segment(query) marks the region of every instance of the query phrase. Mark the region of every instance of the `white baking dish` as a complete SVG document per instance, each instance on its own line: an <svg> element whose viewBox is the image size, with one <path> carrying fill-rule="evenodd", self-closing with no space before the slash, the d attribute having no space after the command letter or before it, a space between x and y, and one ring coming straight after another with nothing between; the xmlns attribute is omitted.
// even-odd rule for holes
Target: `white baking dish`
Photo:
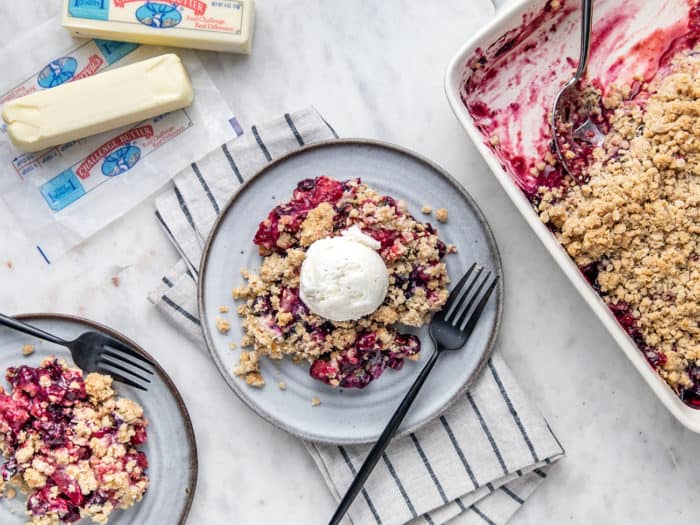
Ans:
<svg viewBox="0 0 700 525"><path fill-rule="evenodd" d="M462 47L450 62L445 77L446 94L454 113L508 195L528 223L577 289L606 327L643 378L670 412L684 425L692 431L700 433L700 411L686 406L648 363L640 350L619 324L612 313L584 277L553 235L539 219L528 200L505 167L509 164L491 150L461 99L460 88L468 71L467 62L479 50L486 50L508 32L520 27L523 22L534 16L549 0L519 0L505 9L489 24ZM675 26L675 30L687 23L687 3L683 0L674 0L650 2L646 0L597 0L594 5L594 41L601 27L616 34L608 40L615 45L604 46L605 52L593 53L589 69L590 75L602 74L621 56L627 54L634 44L656 32ZM522 117L524 137L520 142L525 154L535 155L529 135L536 135L542 119L541 104L549 104L560 82L566 80L571 66L564 58L578 56L580 15L576 0L568 0L565 6L569 12L561 21L560 30L550 33L546 52L529 51L529 64L521 68L525 84L503 89L488 97L496 105L515 99L517 89L523 89L529 75L533 81L544 78L544 71L557 70L550 85L543 90L531 106L524 109L526 115ZM636 72L632 59L624 62L625 71L614 70L629 78ZM624 10L624 21L619 18L620 10ZM651 45L644 45L647 52Z"/></svg>

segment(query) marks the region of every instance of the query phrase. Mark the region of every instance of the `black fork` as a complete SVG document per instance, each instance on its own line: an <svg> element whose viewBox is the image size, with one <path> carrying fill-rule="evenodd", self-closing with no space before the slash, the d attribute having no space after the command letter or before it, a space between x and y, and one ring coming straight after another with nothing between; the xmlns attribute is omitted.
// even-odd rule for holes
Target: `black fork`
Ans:
<svg viewBox="0 0 700 525"><path fill-rule="evenodd" d="M498 276L493 276L490 271L481 279L481 275L483 268L473 264L455 286L442 310L433 317L429 329L435 350L404 398L361 467L328 525L339 524L379 460L404 418L440 355L443 351L458 350L465 346L498 282Z"/></svg>
<svg viewBox="0 0 700 525"><path fill-rule="evenodd" d="M109 375L116 380L140 390L147 391L147 386L150 382L149 375L153 375L152 364L145 356L115 338L93 331L85 332L74 340L68 341L28 324L0 313L0 324L13 329L68 348L76 365L86 372L96 372Z"/></svg>

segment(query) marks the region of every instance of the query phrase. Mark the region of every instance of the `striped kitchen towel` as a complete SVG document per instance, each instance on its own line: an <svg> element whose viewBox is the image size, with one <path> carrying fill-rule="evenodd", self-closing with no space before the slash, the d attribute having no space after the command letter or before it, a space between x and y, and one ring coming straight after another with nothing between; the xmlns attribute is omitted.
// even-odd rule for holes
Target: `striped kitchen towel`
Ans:
<svg viewBox="0 0 700 525"><path fill-rule="evenodd" d="M444 414L415 433L392 443L348 513L348 521L360 525L443 524L504 524L546 477L552 463L564 456L564 450L542 416L531 406L497 349L474 386ZM220 209L239 185L274 158L309 143L336 138L336 133L312 107L266 123L222 146L177 175L172 187L156 199L156 216L183 258L150 295L151 301L188 335L203 346L199 325L196 295L197 267L207 235ZM333 446L305 443L335 498L341 498L368 452L369 446Z"/></svg>

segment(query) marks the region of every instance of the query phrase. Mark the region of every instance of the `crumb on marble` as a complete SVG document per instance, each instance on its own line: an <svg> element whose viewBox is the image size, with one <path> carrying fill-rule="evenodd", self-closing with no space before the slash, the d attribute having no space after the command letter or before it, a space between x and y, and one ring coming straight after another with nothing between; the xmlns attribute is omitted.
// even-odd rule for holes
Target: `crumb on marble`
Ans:
<svg viewBox="0 0 700 525"><path fill-rule="evenodd" d="M29 356L34 353L35 349L34 345L30 344L26 344L22 346L22 352L23 356Z"/></svg>

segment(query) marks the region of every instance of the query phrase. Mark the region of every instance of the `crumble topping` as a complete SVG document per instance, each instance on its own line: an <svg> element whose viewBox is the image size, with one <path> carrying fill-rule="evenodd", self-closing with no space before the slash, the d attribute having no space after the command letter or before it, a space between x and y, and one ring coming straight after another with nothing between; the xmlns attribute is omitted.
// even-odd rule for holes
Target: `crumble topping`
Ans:
<svg viewBox="0 0 700 525"><path fill-rule="evenodd" d="M316 398L315 396L311 398L311 405L315 407L321 404L321 400L317 397Z"/></svg>
<svg viewBox="0 0 700 525"><path fill-rule="evenodd" d="M226 320L218 316L215 320L215 325L217 330L222 334L227 334L229 331L231 326L229 321Z"/></svg>
<svg viewBox="0 0 700 525"><path fill-rule="evenodd" d="M89 373L85 380L85 389L92 403L96 404L105 401L114 395L114 391L112 387L113 380L111 376L95 373Z"/></svg>
<svg viewBox="0 0 700 525"><path fill-rule="evenodd" d="M265 380L260 372L251 372L245 375L245 380L247 385L257 388L262 388L265 384Z"/></svg>
<svg viewBox="0 0 700 525"><path fill-rule="evenodd" d="M220 314L221 313L224 314L229 312L230 310L231 309L227 306L220 306L218 310Z"/></svg>
<svg viewBox="0 0 700 525"><path fill-rule="evenodd" d="M417 357L421 344L415 335L399 333L392 325L399 323L418 327L428 322L432 314L440 309L447 299L448 276L443 260L448 248L438 237L436 230L428 223L421 223L409 214L405 203L380 194L357 179L341 182L325 177L300 181L291 200L276 207L260 225L254 239L264 259L258 275L242 269L241 274L247 283L232 290L234 299L244 301L236 310L243 319L244 336L240 346L252 347L253 351L243 351L234 373L253 386L263 386L259 370L259 356L277 359L289 356L296 362L310 362L311 376L334 386L363 387L380 375L386 367L400 370L405 358ZM356 226L380 243L379 253L386 265L389 275L389 288L383 304L375 312L356 321L333 322L311 313L299 296L299 276L306 249L312 242L326 237L339 235L352 226Z"/></svg>
<svg viewBox="0 0 700 525"><path fill-rule="evenodd" d="M74 522L84 518L104 525L114 510L127 508L140 501L148 487L149 480L145 473L148 464L145 454L136 448L145 442L147 422L143 417L143 410L137 403L125 398L118 398L111 386L113 378L99 374L90 374L83 380L82 370L69 368L64 361L48 357L36 368L25 366L7 369L6 377L14 390L8 393L0 387L0 451L6 460L0 469L0 489L4 489L4 497L11 498L16 495L15 486L27 494L27 513L30 517L29 525L54 525Z"/></svg>
<svg viewBox="0 0 700 525"><path fill-rule="evenodd" d="M421 211L423 214L430 215L432 212L432 207L428 205L423 205Z"/></svg>
<svg viewBox="0 0 700 525"><path fill-rule="evenodd" d="M602 101L610 113L610 129L602 148L597 149L581 183L541 190L539 209L541 220L550 225L559 240L595 287L659 374L691 405L700 406L700 189L700 63L695 59L683 53L673 61L670 73L648 87L649 96L642 104L631 97L631 87L613 91Z"/></svg>
<svg viewBox="0 0 700 525"><path fill-rule="evenodd" d="M302 222L300 236L299 244L304 247L310 246L315 241L330 236L333 231L333 227L335 212L332 205L326 202L322 202L315 208L308 212L306 219Z"/></svg>
<svg viewBox="0 0 700 525"><path fill-rule="evenodd" d="M25 344L22 348L22 352L23 356L29 356L34 353L35 349L34 345L29 344Z"/></svg>
<svg viewBox="0 0 700 525"><path fill-rule="evenodd" d="M436 210L435 215L436 219L441 223L446 223L448 219L448 212L446 208L440 208Z"/></svg>

